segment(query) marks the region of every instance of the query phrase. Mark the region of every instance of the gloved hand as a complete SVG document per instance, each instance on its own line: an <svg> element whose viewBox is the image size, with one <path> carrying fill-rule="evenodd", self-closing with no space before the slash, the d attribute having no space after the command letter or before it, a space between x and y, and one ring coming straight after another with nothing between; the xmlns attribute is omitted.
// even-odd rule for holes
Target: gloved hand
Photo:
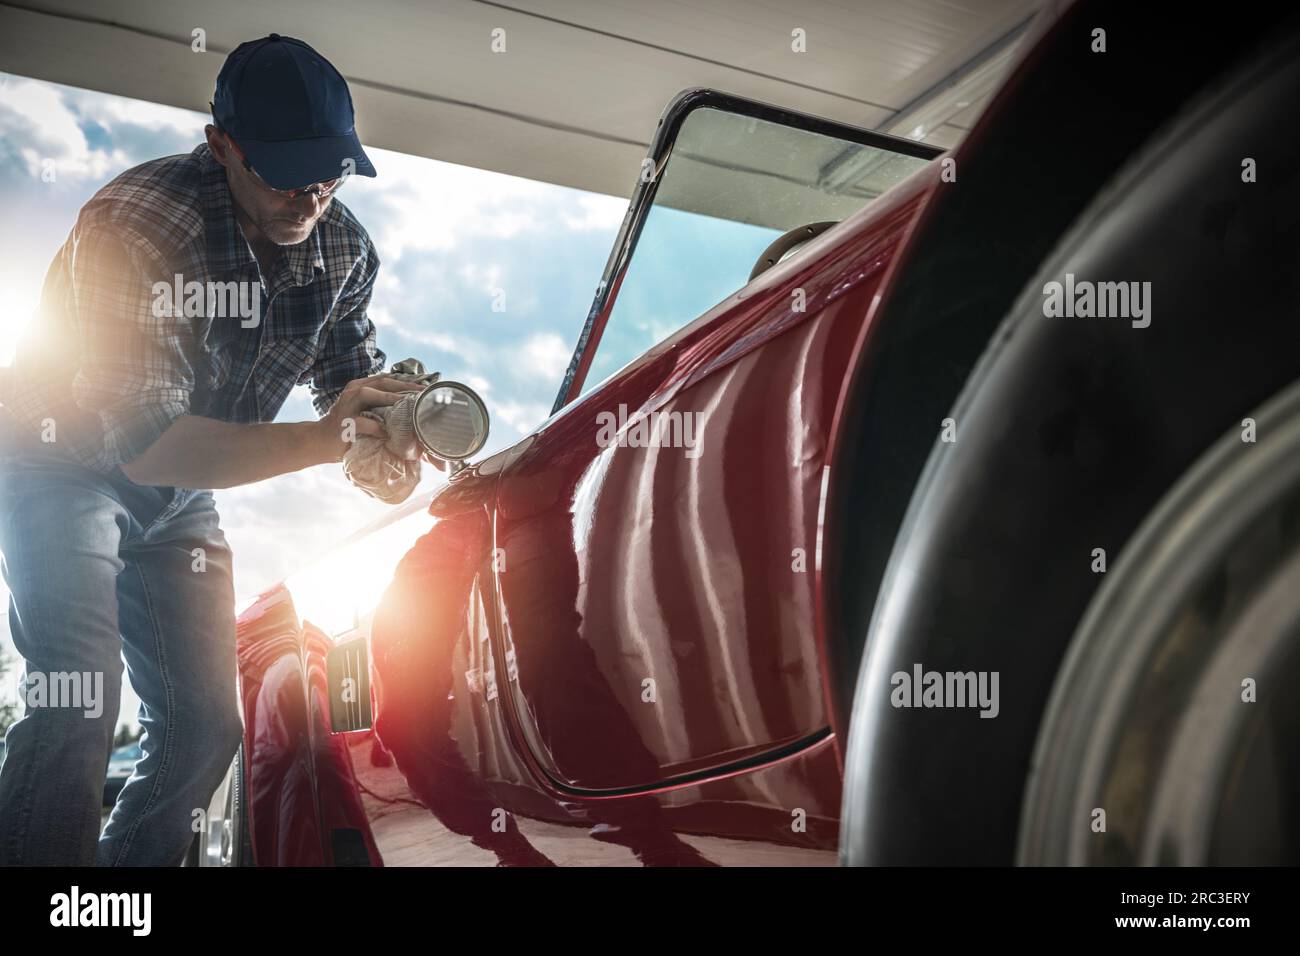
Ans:
<svg viewBox="0 0 1300 956"><path fill-rule="evenodd" d="M390 504L397 504L406 500L420 481L422 449L415 434L414 423L415 401L422 392L411 392L392 405L368 410L361 413L380 422L388 433L387 440L364 435L357 437L343 458L344 473L350 482L371 496ZM390 374L397 378L429 385L439 380L439 372L426 373L421 362L412 357L393 364Z"/></svg>

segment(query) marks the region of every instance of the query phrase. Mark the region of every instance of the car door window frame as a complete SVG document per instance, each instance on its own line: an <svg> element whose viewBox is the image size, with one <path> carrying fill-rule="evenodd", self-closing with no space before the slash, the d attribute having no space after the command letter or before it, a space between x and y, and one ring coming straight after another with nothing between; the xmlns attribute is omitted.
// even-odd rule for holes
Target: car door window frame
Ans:
<svg viewBox="0 0 1300 956"><path fill-rule="evenodd" d="M659 121L641 170L652 169L654 174L648 178L640 174L610 254L551 412L555 414L579 395L636 246L681 127L691 113L701 108L712 108L919 158L932 159L942 154L943 150L932 145L853 126L712 89L694 88L681 92L669 103Z"/></svg>

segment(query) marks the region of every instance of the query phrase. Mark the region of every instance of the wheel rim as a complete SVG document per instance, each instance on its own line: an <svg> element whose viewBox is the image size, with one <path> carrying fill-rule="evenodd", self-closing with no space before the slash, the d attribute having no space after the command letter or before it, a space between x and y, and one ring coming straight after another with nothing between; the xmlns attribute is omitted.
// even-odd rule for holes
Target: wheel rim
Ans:
<svg viewBox="0 0 1300 956"><path fill-rule="evenodd" d="M1188 864L1281 862L1297 858L1297 834L1286 810L1296 806L1298 761L1283 743L1294 739L1297 715L1286 693L1300 673L1300 393L1297 383L1254 415L1259 442L1247 445L1236 429L1213 447L1165 498L1134 536L1083 619L1060 674L1037 742L1022 815L1018 860L1028 864ZM1255 680L1256 702L1245 702L1245 679ZM1105 810L1106 832L1095 831L1097 809Z"/></svg>
<svg viewBox="0 0 1300 956"><path fill-rule="evenodd" d="M237 864L235 856L239 840L238 789L239 758L237 754L211 801L208 810L207 824L200 847L198 865L212 867L231 867Z"/></svg>

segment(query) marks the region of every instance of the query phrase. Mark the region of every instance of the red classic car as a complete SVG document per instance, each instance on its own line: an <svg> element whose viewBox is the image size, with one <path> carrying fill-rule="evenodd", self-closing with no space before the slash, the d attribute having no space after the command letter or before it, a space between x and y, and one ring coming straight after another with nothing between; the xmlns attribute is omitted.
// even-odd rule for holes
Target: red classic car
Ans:
<svg viewBox="0 0 1300 956"><path fill-rule="evenodd" d="M1151 863L1295 861L1297 854L1297 710L1288 695L1300 668L1300 359L1294 322L1300 298L1300 56L1294 17L1262 11L1234 21L1172 23L1151 6L1081 2L1044 17L974 131L951 153L703 89L683 92L664 113L551 416L518 444L455 471L449 481L259 597L240 617L238 642L246 741L194 850L198 863L281 865L520 864ZM681 284L654 282L664 263L683 263Z"/></svg>

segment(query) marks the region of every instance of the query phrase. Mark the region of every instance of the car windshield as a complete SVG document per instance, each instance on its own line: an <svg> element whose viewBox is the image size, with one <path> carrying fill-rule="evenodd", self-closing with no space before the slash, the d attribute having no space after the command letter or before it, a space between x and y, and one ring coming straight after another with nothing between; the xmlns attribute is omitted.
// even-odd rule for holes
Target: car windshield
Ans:
<svg viewBox="0 0 1300 956"><path fill-rule="evenodd" d="M843 220L927 163L929 159L715 107L700 107L686 116L659 179L658 187L583 386L584 393L745 285L759 257L776 238L801 226Z"/></svg>

